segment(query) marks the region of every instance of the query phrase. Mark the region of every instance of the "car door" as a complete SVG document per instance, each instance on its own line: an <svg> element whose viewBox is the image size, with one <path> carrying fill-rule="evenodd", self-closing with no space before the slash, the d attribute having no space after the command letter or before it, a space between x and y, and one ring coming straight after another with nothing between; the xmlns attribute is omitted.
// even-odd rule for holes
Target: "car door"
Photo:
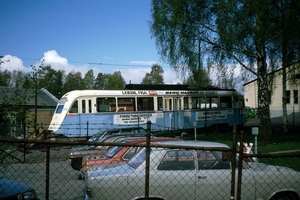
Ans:
<svg viewBox="0 0 300 200"><path fill-rule="evenodd" d="M231 191L231 171L230 162L221 160L221 152L217 152L205 150L197 150L197 161L196 184L196 199L202 199L204 198L208 200L211 199L230 199Z"/></svg>
<svg viewBox="0 0 300 200"><path fill-rule="evenodd" d="M150 196L159 196L165 199L179 200L184 199L195 199L195 180L196 174L195 165L194 154L192 150L175 149L170 149L165 152L163 156L160 156L161 159L156 163L156 167L155 171L151 172L150 177Z"/></svg>

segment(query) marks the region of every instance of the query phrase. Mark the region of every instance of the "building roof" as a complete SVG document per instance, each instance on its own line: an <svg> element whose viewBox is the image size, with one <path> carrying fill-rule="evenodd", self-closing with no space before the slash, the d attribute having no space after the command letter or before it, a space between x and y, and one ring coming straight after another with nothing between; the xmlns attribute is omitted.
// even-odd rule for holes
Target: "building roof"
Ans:
<svg viewBox="0 0 300 200"><path fill-rule="evenodd" d="M23 106L34 107L35 105L35 90L33 89L15 88L0 86L0 104L17 104ZM44 88L37 90L37 106L40 107L56 107L57 104L59 100L48 91Z"/></svg>

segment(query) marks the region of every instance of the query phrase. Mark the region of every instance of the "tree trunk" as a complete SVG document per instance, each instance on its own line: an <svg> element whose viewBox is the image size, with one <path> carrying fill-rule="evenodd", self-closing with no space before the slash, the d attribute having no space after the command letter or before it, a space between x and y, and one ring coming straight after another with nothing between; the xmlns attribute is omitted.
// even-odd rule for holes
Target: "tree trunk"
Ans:
<svg viewBox="0 0 300 200"><path fill-rule="evenodd" d="M282 74L282 102L283 118L283 134L288 133L287 123L288 123L287 119L287 115L286 98L286 67L285 63L283 63Z"/></svg>
<svg viewBox="0 0 300 200"><path fill-rule="evenodd" d="M259 116L260 122L259 126L260 130L260 138L261 138L266 141L270 141L272 136L271 122L270 117L270 113L269 104L270 100L269 85L267 69L267 65L265 61L264 50L261 50L262 54L261 52L257 57L258 75L258 105Z"/></svg>

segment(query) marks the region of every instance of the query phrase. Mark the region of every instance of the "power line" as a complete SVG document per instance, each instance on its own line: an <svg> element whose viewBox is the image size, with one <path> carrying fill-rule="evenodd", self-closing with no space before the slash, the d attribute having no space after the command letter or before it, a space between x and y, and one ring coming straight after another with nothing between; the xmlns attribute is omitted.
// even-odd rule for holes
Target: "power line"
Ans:
<svg viewBox="0 0 300 200"><path fill-rule="evenodd" d="M95 62L91 62L75 61L71 61L67 60L69 64L75 63L80 64L78 63L83 64L95 65L108 66L118 66L135 67L151 67L156 64L159 65L164 68L172 68L169 66L163 66L157 63L151 64L123 64L109 63ZM43 59L31 58L26 58L18 57L19 59L24 60L31 60L40 61ZM63 64L60 62L51 61L47 60L47 63L54 63Z"/></svg>

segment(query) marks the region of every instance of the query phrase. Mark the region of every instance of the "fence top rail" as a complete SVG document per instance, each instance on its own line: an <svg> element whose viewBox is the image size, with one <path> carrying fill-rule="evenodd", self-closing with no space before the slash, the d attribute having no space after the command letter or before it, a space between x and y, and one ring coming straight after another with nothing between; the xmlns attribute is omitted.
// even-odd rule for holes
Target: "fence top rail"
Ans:
<svg viewBox="0 0 300 200"><path fill-rule="evenodd" d="M88 145L93 146L91 145L98 146L124 146L143 147L147 147L146 141L145 143L133 143L111 142L98 142L76 141L62 141L40 140L26 140L22 139L18 140L4 139L0 139L0 142L13 143L26 144L31 143L38 144L42 144L48 147L67 146ZM166 143L160 142L152 142L148 145L151 147L158 148L181 149L195 149L221 151L231 151L229 147L226 147L226 145L220 145L220 147L209 147L205 145L201 146L202 145L194 145L193 140L191 144L181 146L179 142L179 144ZM206 144L206 141L197 141L200 142L205 142Z"/></svg>

